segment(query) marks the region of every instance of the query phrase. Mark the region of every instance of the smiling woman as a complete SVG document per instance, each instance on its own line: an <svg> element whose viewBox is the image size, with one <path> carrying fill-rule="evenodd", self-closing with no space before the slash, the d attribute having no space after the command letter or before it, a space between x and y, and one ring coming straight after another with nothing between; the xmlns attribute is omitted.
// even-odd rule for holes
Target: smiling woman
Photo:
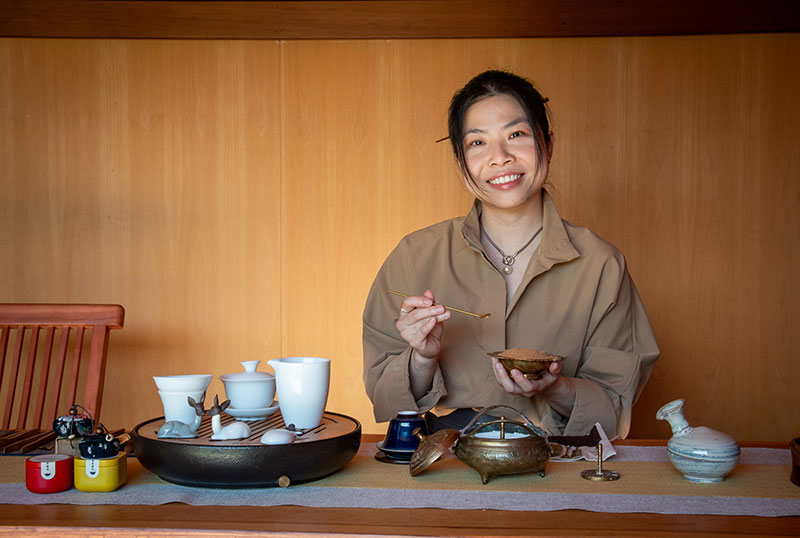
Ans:
<svg viewBox="0 0 800 538"><path fill-rule="evenodd" d="M470 214L431 226L406 236L384 262L371 288L364 313L364 381L378 421L386 421L402 408L426 412L429 429L461 428L475 416L474 408L503 404L520 410L551 434L584 435L599 421L609 434L628 435L632 407L649 377L659 353L649 322L621 252L592 232L564 221L544 188L554 147L545 100L528 80L511 73L493 70L478 74L453 96L449 111L449 138L466 186L475 198ZM495 356L489 362L485 354L508 347L542 350L558 356L540 378L530 379L516 368L508 372ZM486 321L454 316L436 300L465 306L474 311L505 312ZM405 297L400 305L384 291L392 287L424 293Z"/></svg>

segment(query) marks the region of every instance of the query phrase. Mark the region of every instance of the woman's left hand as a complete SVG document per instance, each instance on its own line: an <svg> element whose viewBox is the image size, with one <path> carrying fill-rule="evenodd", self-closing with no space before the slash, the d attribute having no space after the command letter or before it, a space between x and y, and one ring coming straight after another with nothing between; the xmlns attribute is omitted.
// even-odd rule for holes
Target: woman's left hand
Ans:
<svg viewBox="0 0 800 538"><path fill-rule="evenodd" d="M551 388L561 379L561 365L559 361L555 361L551 363L549 368L540 379L532 380L526 378L523 373L518 370L514 369L509 373L497 358L492 357L493 370L496 378L500 385L510 394L518 395L530 398Z"/></svg>

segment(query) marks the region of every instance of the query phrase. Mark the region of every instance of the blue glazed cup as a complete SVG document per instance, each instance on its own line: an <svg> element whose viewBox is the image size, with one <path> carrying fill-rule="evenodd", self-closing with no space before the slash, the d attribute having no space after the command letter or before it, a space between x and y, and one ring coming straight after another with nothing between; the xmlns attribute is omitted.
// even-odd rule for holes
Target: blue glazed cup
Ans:
<svg viewBox="0 0 800 538"><path fill-rule="evenodd" d="M390 422L386 435L383 442L383 448L390 450L416 450L419 444L419 438L412 434L418 427L423 435L427 435L427 428L424 418L414 411L400 411Z"/></svg>

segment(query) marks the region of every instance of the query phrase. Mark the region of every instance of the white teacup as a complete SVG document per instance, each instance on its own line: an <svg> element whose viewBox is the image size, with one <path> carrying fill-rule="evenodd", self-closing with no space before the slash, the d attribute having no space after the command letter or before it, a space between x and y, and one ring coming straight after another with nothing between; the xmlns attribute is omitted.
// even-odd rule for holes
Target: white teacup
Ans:
<svg viewBox="0 0 800 538"><path fill-rule="evenodd" d="M319 425L325 410L329 390L330 372L330 359L315 357L290 357L269 360L268 364L275 370L277 396L284 422L287 426L292 424L298 429L306 429L313 428Z"/></svg>
<svg viewBox="0 0 800 538"><path fill-rule="evenodd" d="M197 416L195 408L190 405L188 401L188 397L192 397L197 402L201 402L204 397L205 391L177 391L173 392L163 391L158 391L164 408L164 418L165 422L175 420L187 424L192 424Z"/></svg>
<svg viewBox="0 0 800 538"><path fill-rule="evenodd" d="M206 390L212 378L212 375L198 374L189 374L187 375L154 376L153 378L158 390L170 392Z"/></svg>

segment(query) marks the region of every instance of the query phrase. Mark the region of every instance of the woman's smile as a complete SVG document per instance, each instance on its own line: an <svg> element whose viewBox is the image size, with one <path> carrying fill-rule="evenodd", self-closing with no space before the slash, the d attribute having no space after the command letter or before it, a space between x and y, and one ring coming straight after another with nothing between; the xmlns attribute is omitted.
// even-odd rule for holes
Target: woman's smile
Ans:
<svg viewBox="0 0 800 538"><path fill-rule="evenodd" d="M499 176L492 178L487 182L494 187L502 188L506 188L513 187L512 183L516 182L521 178L522 174L516 173L509 174L503 174Z"/></svg>

